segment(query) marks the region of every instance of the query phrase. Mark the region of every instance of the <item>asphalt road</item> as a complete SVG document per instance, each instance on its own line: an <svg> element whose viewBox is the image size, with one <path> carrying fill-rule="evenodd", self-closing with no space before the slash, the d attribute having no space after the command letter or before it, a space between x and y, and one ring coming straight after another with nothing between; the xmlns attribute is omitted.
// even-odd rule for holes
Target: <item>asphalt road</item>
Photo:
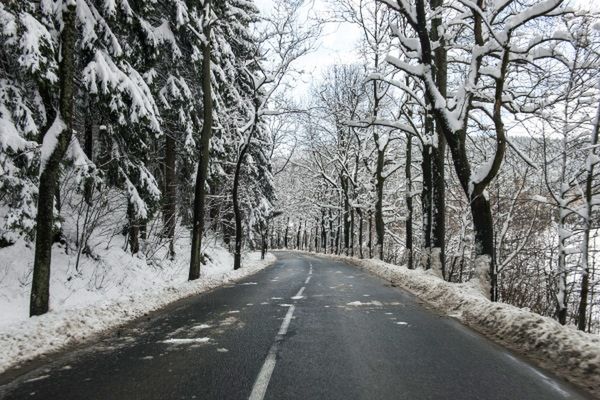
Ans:
<svg viewBox="0 0 600 400"><path fill-rule="evenodd" d="M42 365L0 387L0 399L106 399L345 399L505 399L510 400L585 399L567 384L534 367L455 321L427 309L413 296L347 264L314 256L277 252L278 261L272 266L238 283L178 302L142 321L137 321L93 345L54 357L52 362Z"/></svg>

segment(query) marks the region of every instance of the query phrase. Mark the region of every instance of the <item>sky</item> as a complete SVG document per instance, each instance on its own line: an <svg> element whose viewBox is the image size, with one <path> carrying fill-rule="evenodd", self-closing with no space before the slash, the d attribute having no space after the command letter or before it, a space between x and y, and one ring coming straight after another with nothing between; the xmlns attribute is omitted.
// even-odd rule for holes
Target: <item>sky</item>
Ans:
<svg viewBox="0 0 600 400"><path fill-rule="evenodd" d="M357 47L361 37L361 31L357 26L349 23L326 23L322 25L323 33L316 46L315 50L295 62L294 67L304 71L300 80L294 82L294 88L292 95L297 101L307 97L312 82L319 80L323 72L329 65L359 62L359 55ZM307 1L309 11L322 18L326 16L331 4L326 0ZM254 0L262 15L268 14L272 6L272 0Z"/></svg>
<svg viewBox="0 0 600 400"><path fill-rule="evenodd" d="M296 61L295 67L304 71L300 79L293 82L294 90L289 94L295 100L300 102L309 96L311 84L320 80L324 70L330 65L360 62L358 47L362 32L358 26L348 23L332 23L323 23L323 33L313 52ZM307 10L322 18L326 16L336 0L306 0ZM600 13L600 0L565 0L575 7L586 9ZM273 0L254 0L262 15L268 15L273 6Z"/></svg>

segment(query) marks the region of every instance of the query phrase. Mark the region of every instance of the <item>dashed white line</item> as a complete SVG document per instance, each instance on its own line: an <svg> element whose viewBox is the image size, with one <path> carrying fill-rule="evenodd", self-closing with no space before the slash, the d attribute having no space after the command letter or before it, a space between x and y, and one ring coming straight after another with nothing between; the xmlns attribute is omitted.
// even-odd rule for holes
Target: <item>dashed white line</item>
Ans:
<svg viewBox="0 0 600 400"><path fill-rule="evenodd" d="M287 332L295 309L295 305L291 305L288 310L273 344L270 349L252 389L249 400L263 400L275 366L279 343Z"/></svg>
<svg viewBox="0 0 600 400"><path fill-rule="evenodd" d="M283 306L289 306L288 312L286 314L273 344L270 349L253 386L252 391L249 397L249 400L263 400L273 372L276 362L276 358L280 343L287 332L295 309L295 305L282 305ZM292 299L295 300L300 300L306 287L304 285ZM313 271L312 264L310 264L309 275L305 280L305 284L309 283Z"/></svg>
<svg viewBox="0 0 600 400"><path fill-rule="evenodd" d="M278 333L278 335L282 336L286 334L290 324L295 307L294 305L291 305L288 310Z"/></svg>
<svg viewBox="0 0 600 400"><path fill-rule="evenodd" d="M305 286L303 286L296 295L292 297L292 299L297 300L301 299L302 297L302 295L305 289Z"/></svg>

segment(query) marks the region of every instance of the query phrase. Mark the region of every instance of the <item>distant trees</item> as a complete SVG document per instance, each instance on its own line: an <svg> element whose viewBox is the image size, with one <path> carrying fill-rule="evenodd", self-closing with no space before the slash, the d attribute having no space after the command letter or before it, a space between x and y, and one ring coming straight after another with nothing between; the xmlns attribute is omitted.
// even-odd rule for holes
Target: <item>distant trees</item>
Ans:
<svg viewBox="0 0 600 400"><path fill-rule="evenodd" d="M362 28L365 59L350 65L336 65L323 74L322 82L315 86L311 115L303 120L303 137L286 171L277 176L279 198L298 199L295 206L286 208L287 222L275 229L294 231L290 224L308 226L295 232L300 239L286 242L288 247L311 248L303 245L304 232L320 234L319 250L352 255L352 243L358 242L358 256L370 256L373 237L384 246L373 255L386 261L406 263L410 268L423 266L453 282L468 282L484 290L492 300L504 301L556 317L562 323L575 323L580 330L599 331L596 239L597 235L597 116L599 100L597 16L578 10L575 14L558 0L495 3L428 1L418 1L344 2L334 7L334 17Z"/></svg>

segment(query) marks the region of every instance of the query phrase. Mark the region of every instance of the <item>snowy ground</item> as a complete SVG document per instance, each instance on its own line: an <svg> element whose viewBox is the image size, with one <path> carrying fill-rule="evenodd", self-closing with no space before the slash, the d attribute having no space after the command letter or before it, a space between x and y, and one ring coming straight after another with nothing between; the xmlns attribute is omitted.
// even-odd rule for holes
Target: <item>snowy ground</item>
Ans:
<svg viewBox="0 0 600 400"><path fill-rule="evenodd" d="M245 254L242 269L233 272L233 257L221 246L213 241L205 251L211 258L208 264L202 267L200 280L187 282L189 263L189 246L184 244L189 241L182 239L177 250L178 257L172 261L165 257L135 257L123 250L122 240L115 240L113 244L95 249L94 258L81 256L79 266L75 268L77 253L55 245L53 253L50 290L51 294L50 312L43 316L28 318L28 310L33 259L33 250L21 241L9 247L0 249L0 347L0 373L17 364L63 347L87 340L95 334L120 325L179 299L196 294L256 272L274 261L275 257L270 254L261 262L259 253Z"/></svg>
<svg viewBox="0 0 600 400"><path fill-rule="evenodd" d="M467 325L510 348L528 356L545 368L586 389L600 397L600 336L581 332L570 326L563 326L554 320L508 304L492 302L486 298L477 284L472 283L458 284L446 282L431 272L422 270L410 270L405 267L388 264L378 260L361 260L349 257L326 255L330 257L349 261L363 269L405 288L427 302L438 310L461 321Z"/></svg>

